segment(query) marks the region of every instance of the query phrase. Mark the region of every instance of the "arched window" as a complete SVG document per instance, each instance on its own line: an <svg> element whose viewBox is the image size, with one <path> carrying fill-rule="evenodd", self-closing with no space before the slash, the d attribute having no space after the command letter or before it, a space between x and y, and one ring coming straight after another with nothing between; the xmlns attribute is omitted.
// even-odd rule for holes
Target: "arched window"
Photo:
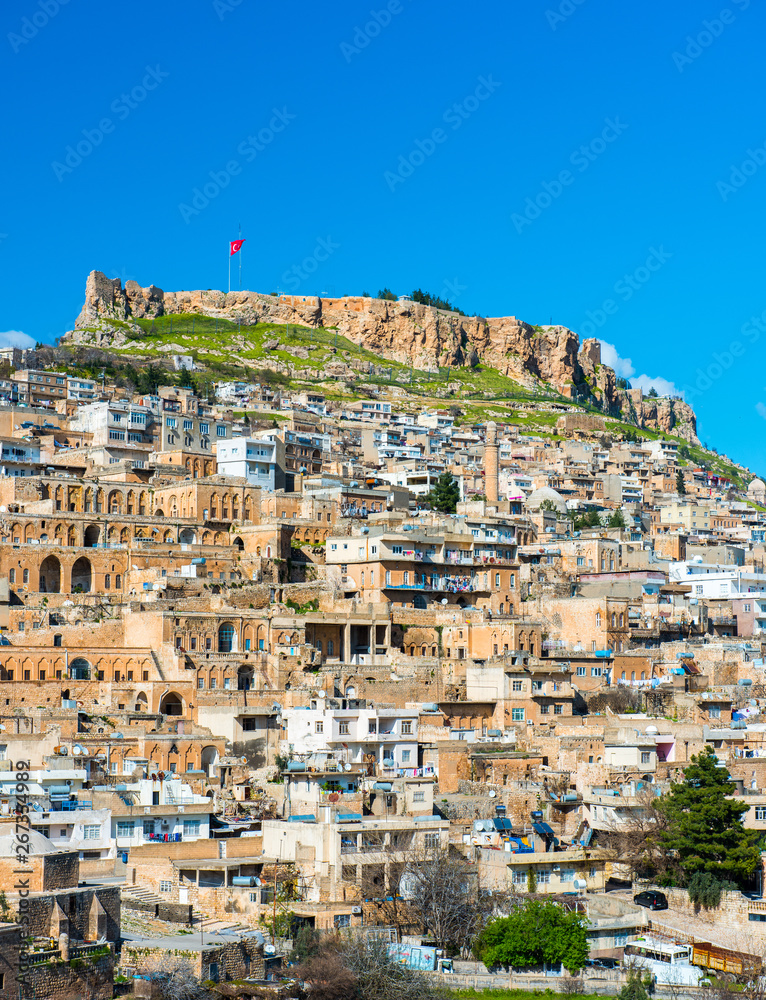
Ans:
<svg viewBox="0 0 766 1000"><path fill-rule="evenodd" d="M89 680L91 675L91 664L84 658L78 657L70 661L69 669L71 678L77 680Z"/></svg>
<svg viewBox="0 0 766 1000"><path fill-rule="evenodd" d="M600 612L597 612L595 618L595 623L596 627L601 627L601 625L602 621Z"/></svg>
<svg viewBox="0 0 766 1000"><path fill-rule="evenodd" d="M334 643L331 639L327 641L327 655L331 657L334 653Z"/></svg>
<svg viewBox="0 0 766 1000"><path fill-rule="evenodd" d="M223 623L218 630L218 652L223 653L229 653L233 651L235 631L233 626L229 623Z"/></svg>
<svg viewBox="0 0 766 1000"><path fill-rule="evenodd" d="M616 628L616 613L613 612L611 616L611 624L612 628Z"/></svg>

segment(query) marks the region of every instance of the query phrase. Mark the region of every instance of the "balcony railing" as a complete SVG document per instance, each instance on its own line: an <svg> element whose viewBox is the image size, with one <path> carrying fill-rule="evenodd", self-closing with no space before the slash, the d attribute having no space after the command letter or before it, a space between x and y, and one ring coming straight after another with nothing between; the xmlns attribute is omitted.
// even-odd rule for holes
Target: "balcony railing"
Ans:
<svg viewBox="0 0 766 1000"><path fill-rule="evenodd" d="M402 583L398 584L386 583L383 589L410 590L419 590L433 592L460 593L470 592L480 589L474 581L468 580L463 581L458 578L432 578L428 579L422 578L412 583Z"/></svg>

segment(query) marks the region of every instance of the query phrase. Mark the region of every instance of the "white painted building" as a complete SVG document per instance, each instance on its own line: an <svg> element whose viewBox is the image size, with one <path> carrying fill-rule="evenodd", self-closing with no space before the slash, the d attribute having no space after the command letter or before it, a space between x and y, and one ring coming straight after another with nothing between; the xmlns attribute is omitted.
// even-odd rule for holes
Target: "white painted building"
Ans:
<svg viewBox="0 0 766 1000"><path fill-rule="evenodd" d="M418 765L418 711L414 709L402 709L375 707L326 708L317 700L316 707L287 709L282 713L285 732L283 747L289 754L299 757L326 750L333 750L338 757L351 764L364 762L372 756L378 767L396 770L416 769Z"/></svg>
<svg viewBox="0 0 766 1000"><path fill-rule="evenodd" d="M217 465L219 475L238 477L246 479L249 484L260 486L264 489L272 492L283 486L284 464L280 470L278 458L281 444L276 438L242 437L219 442L216 449Z"/></svg>

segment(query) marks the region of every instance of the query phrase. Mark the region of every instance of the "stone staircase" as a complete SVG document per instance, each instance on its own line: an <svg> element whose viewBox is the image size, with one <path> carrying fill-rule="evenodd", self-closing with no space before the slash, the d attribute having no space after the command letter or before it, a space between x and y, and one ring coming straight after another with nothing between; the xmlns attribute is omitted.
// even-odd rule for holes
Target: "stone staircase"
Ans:
<svg viewBox="0 0 766 1000"><path fill-rule="evenodd" d="M162 903L163 899L149 887L140 884L126 885L124 882L121 887L121 896L123 904L129 906L129 901L134 900L145 904L156 905Z"/></svg>
<svg viewBox="0 0 766 1000"><path fill-rule="evenodd" d="M255 933L254 928L242 923L211 918L206 918L200 914L195 909L195 919L194 924L196 932L204 934L204 937L228 934L251 934Z"/></svg>

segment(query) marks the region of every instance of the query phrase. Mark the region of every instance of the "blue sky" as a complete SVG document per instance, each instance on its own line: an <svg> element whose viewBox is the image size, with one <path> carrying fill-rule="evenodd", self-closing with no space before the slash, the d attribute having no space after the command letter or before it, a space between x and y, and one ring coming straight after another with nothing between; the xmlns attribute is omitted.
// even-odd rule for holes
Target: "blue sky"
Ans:
<svg viewBox="0 0 766 1000"><path fill-rule="evenodd" d="M227 286L227 244L243 225L243 287L331 295L423 288L445 296L465 311L562 324L606 342L605 358L637 384L684 392L698 412L701 440L758 469L766 414L766 374L761 363L766 336L763 221L766 207L766 125L762 57L766 12L752 0L641 1L581 0L464 3L417 0L258 3L254 0L191 0L121 5L85 0L20 0L2 8L4 157L0 230L1 329L48 342L71 327L81 305L86 275L93 268L170 290Z"/></svg>

